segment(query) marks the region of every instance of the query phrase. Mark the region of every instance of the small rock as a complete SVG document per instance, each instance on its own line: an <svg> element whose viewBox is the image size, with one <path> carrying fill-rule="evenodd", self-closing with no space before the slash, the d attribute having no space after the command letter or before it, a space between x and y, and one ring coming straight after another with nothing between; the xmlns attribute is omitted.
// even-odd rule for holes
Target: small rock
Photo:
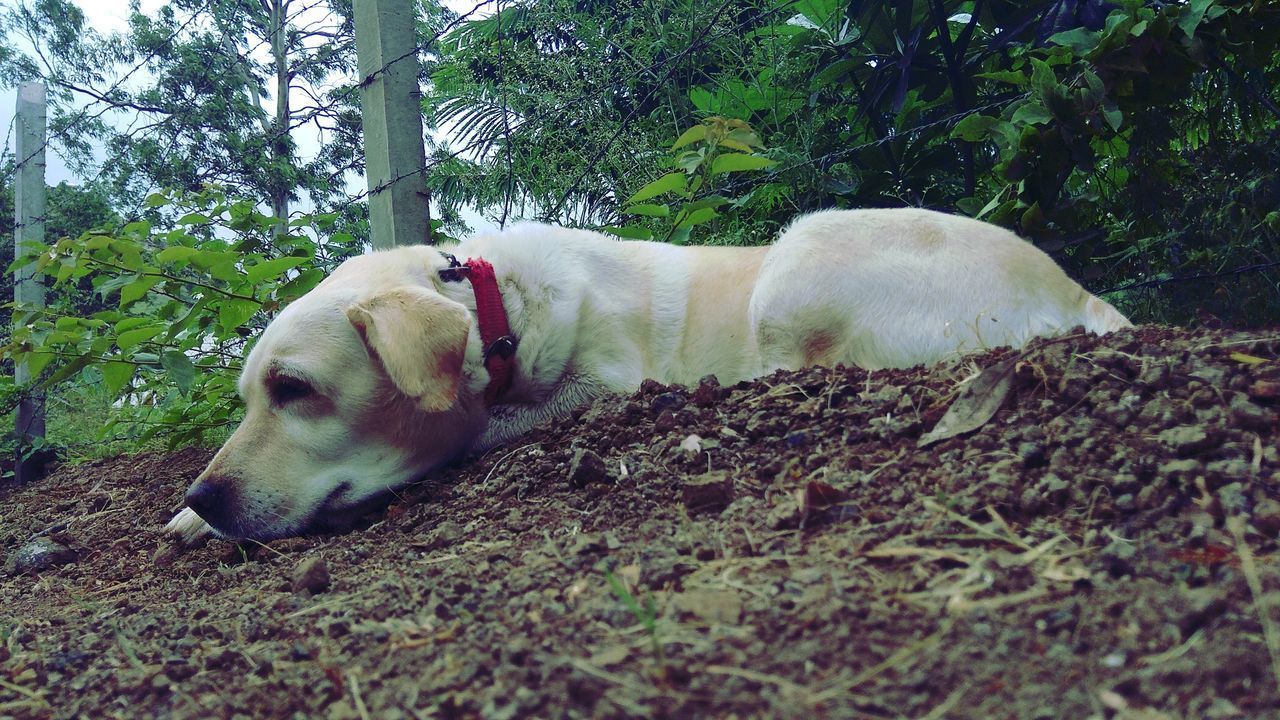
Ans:
<svg viewBox="0 0 1280 720"><path fill-rule="evenodd" d="M686 480L682 489L682 501L689 512L719 512L728 506L734 498L734 482L727 472L713 471Z"/></svg>
<svg viewBox="0 0 1280 720"><path fill-rule="evenodd" d="M6 566L12 567L12 572L19 574L43 572L52 568L75 562L78 558L78 553L73 549L48 537L39 537L27 543L14 552Z"/></svg>
<svg viewBox="0 0 1280 720"><path fill-rule="evenodd" d="M1219 488L1216 492L1216 497L1224 517L1233 517L1247 513L1248 508L1248 500L1244 493L1244 486L1240 483L1230 483Z"/></svg>
<svg viewBox="0 0 1280 720"><path fill-rule="evenodd" d="M694 391L691 398L692 403L697 407L704 408L710 407L715 404L720 400L722 391L718 381L714 375L710 375L703 378L699 383L698 387Z"/></svg>
<svg viewBox="0 0 1280 720"><path fill-rule="evenodd" d="M607 543L600 535L593 533L583 533L576 536L573 546L570 549L570 553L576 555L585 555L589 554L602 553L607 550Z"/></svg>
<svg viewBox="0 0 1280 720"><path fill-rule="evenodd" d="M769 528L775 530L794 529L799 527L804 518L804 513L799 503L789 498L784 498L781 502L770 510L766 517L766 523Z"/></svg>
<svg viewBox="0 0 1280 720"><path fill-rule="evenodd" d="M1232 423L1246 430L1265 431L1275 428L1277 421L1276 413L1270 410L1252 402L1243 395L1235 394L1230 402L1228 409Z"/></svg>
<svg viewBox="0 0 1280 720"><path fill-rule="evenodd" d="M176 559L179 553L178 547L172 543L162 543L157 549L152 558L152 564L159 568L165 568L171 566Z"/></svg>
<svg viewBox="0 0 1280 720"><path fill-rule="evenodd" d="M1135 571L1132 562L1137 552L1135 546L1130 542L1115 540L1102 550L1099 557L1109 574L1116 578L1131 574Z"/></svg>
<svg viewBox="0 0 1280 720"><path fill-rule="evenodd" d="M1170 480L1175 480L1188 479L1203 470L1201 463L1191 459L1183 459L1168 461L1161 464L1157 471L1158 475Z"/></svg>
<svg viewBox="0 0 1280 720"><path fill-rule="evenodd" d="M664 410L658 414L654 422L654 430L658 433L665 433L669 432L677 427L678 423L674 412L670 410Z"/></svg>
<svg viewBox="0 0 1280 720"><path fill-rule="evenodd" d="M1276 538L1280 533L1280 501L1264 496L1255 503L1252 519L1254 526L1264 535L1271 538Z"/></svg>
<svg viewBox="0 0 1280 720"><path fill-rule="evenodd" d="M1280 398L1280 381L1260 379L1252 383L1246 392L1253 398L1272 399Z"/></svg>
<svg viewBox="0 0 1280 720"><path fill-rule="evenodd" d="M1196 630L1204 626L1227 611L1230 607L1227 596L1227 591L1220 587L1208 586L1199 588L1186 588L1172 596L1167 610L1174 616L1170 618L1176 622L1184 638L1189 636Z"/></svg>
<svg viewBox="0 0 1280 720"><path fill-rule="evenodd" d="M1196 454L1217 444L1217 439L1210 434L1206 428L1193 425L1179 425L1163 431L1158 436L1160 441L1183 457Z"/></svg>
<svg viewBox="0 0 1280 720"><path fill-rule="evenodd" d="M609 476L606 466L602 458L593 451L583 448L578 448L575 452L569 466L568 477L570 483L576 487L584 487L589 484L607 481Z"/></svg>
<svg viewBox="0 0 1280 720"><path fill-rule="evenodd" d="M294 593L300 594L305 592L313 595L324 592L330 587L331 581L330 575L325 562L321 556L315 556L305 559L296 566L292 574L291 589Z"/></svg>
<svg viewBox="0 0 1280 720"><path fill-rule="evenodd" d="M656 396L651 403L650 409L652 414L656 415L668 410L674 412L684 407L687 401L682 394L675 392L666 392Z"/></svg>
<svg viewBox="0 0 1280 720"><path fill-rule="evenodd" d="M673 605L677 612L683 615L695 617L707 623L724 624L737 624L741 621L742 611L742 602L736 593L730 590L696 589L679 593L673 597Z"/></svg>

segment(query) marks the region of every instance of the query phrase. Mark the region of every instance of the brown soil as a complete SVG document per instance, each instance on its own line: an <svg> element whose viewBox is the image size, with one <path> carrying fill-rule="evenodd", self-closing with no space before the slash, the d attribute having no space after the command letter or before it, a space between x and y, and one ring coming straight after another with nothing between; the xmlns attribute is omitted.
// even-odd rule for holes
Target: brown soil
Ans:
<svg viewBox="0 0 1280 720"><path fill-rule="evenodd" d="M1040 344L1020 356L1006 403L979 431L920 448L917 441L955 400L959 381L1011 354L997 351L947 369L874 372L812 369L729 388L648 386L633 397L605 400L527 439L414 488L352 532L281 541L243 551L221 540L178 552L158 534L210 453L200 449L82 464L0 498L0 543L7 555L38 535L70 546L76 561L0 579L0 716L78 718L754 717L961 718L1280 718L1278 602L1280 335L1142 328L1102 339L1076 336Z"/></svg>

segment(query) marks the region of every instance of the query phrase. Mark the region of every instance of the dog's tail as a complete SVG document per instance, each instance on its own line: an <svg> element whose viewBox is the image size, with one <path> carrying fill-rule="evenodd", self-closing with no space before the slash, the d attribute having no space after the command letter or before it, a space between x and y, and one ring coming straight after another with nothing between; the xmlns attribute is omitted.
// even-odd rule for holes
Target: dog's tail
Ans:
<svg viewBox="0 0 1280 720"><path fill-rule="evenodd" d="M1084 325L1087 330L1099 335L1134 326L1127 318L1107 302L1091 294L1085 304L1084 310L1085 320Z"/></svg>

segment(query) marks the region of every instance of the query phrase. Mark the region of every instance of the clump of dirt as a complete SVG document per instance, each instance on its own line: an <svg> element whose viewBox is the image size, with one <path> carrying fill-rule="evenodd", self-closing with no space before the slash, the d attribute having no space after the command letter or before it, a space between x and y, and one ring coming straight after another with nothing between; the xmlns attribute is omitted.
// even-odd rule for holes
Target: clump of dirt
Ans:
<svg viewBox="0 0 1280 720"><path fill-rule="evenodd" d="M926 370L809 369L731 386L645 387L634 396L600 401L508 447L414 487L355 531L240 548L220 540L186 552L171 547L158 534L209 452L145 455L71 467L1 499L0 544L10 552L43 537L71 551L58 563L0 578L0 717L347 718L481 717L1254 718L1280 716L1278 613L1280 335L1140 328L1102 338L1075 335ZM962 382L1001 362L1009 374L994 416L976 431L921 447L920 440L962 398Z"/></svg>

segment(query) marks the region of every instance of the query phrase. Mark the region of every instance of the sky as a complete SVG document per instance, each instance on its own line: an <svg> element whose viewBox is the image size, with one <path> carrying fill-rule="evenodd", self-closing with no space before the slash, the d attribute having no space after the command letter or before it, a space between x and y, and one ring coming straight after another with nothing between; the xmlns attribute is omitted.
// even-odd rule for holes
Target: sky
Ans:
<svg viewBox="0 0 1280 720"><path fill-rule="evenodd" d="M89 25L104 34L126 31L129 12L129 0L73 0L85 13ZM64 181L74 185L86 181L69 169L53 145L46 151L46 182L52 186ZM0 89L0 128L9 128L9 133L4 146L12 153L14 141L13 124L16 102L16 88ZM319 149L320 139L315 129L309 126L294 132L300 159L306 160ZM494 225L475 212L464 211L463 220L475 230L490 229ZM477 0L446 0L444 4L459 13L466 13L474 8ZM366 183L363 177L352 174L348 179L349 193L354 194L365 191ZM141 7L144 12L152 11L164 4L163 0L142 0ZM295 106L310 104L310 99L299 90L291 100ZM131 117L123 113L113 113L104 117L124 125ZM12 6L15 0L0 0L0 6ZM305 209L307 205L305 199L295 204L300 209ZM482 9L474 15L481 18L488 13Z"/></svg>

